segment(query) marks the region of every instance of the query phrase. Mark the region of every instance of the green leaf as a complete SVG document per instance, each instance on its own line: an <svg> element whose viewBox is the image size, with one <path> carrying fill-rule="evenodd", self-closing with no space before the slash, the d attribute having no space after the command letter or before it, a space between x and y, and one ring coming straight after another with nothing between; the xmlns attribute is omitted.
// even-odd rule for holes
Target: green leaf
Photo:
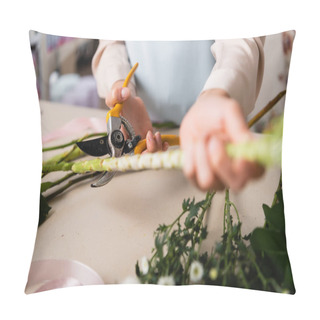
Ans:
<svg viewBox="0 0 320 320"><path fill-rule="evenodd" d="M252 246L255 251L257 251L269 253L286 253L286 240L284 235L276 231L262 228L256 228L252 233L250 240Z"/></svg>
<svg viewBox="0 0 320 320"><path fill-rule="evenodd" d="M263 207L264 212L268 228L270 228L270 230L279 231L277 232L284 233L285 231L285 221L283 212L283 208L280 203L275 205L271 208L264 204Z"/></svg>
<svg viewBox="0 0 320 320"><path fill-rule="evenodd" d="M138 261L137 262L135 266L135 271L138 278L139 276L140 278L141 274Z"/></svg>
<svg viewBox="0 0 320 320"><path fill-rule="evenodd" d="M182 207L183 211L187 211L189 206L190 200L190 198L186 199L184 199L182 205Z"/></svg>
<svg viewBox="0 0 320 320"><path fill-rule="evenodd" d="M284 276L284 280L282 286L284 288L289 289L291 294L293 294L295 293L295 289L293 279L291 268L290 264L288 263L285 270Z"/></svg>
<svg viewBox="0 0 320 320"><path fill-rule="evenodd" d="M164 224L160 224L156 230L156 232L162 233L160 232L165 232L168 227Z"/></svg>
<svg viewBox="0 0 320 320"><path fill-rule="evenodd" d="M250 240L251 236L251 233L248 234L243 236L242 239L245 240Z"/></svg>
<svg viewBox="0 0 320 320"><path fill-rule="evenodd" d="M47 181L49 182L45 182L41 183L41 193L42 193L49 189L53 184L54 183Z"/></svg>
<svg viewBox="0 0 320 320"><path fill-rule="evenodd" d="M40 195L40 199L39 214L39 218L38 227L45 221L51 208L48 204L48 203L45 197L41 194Z"/></svg>
<svg viewBox="0 0 320 320"><path fill-rule="evenodd" d="M207 228L205 225L201 230L200 238L203 240L206 239L206 238L208 234Z"/></svg>
<svg viewBox="0 0 320 320"><path fill-rule="evenodd" d="M191 220L198 215L199 210L201 207L205 202L206 201L201 201L195 204L194 203L194 199L193 201L190 205L190 211L185 221L185 225L188 229L189 228L193 225L192 224Z"/></svg>
<svg viewBox="0 0 320 320"><path fill-rule="evenodd" d="M276 231L268 229L260 228L256 228L252 233L250 241L253 249L257 255L257 256L262 258L260 265L265 269L269 268L276 278L281 281L284 277L286 270L289 265L289 260L286 247L286 242L285 235Z"/></svg>

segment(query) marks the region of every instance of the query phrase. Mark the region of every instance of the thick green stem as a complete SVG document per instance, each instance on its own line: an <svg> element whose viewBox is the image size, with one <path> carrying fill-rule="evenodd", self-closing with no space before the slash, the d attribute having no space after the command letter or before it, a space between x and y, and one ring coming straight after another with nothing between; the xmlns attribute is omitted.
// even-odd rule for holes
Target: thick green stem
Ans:
<svg viewBox="0 0 320 320"><path fill-rule="evenodd" d="M181 169L183 165L183 155L182 151L178 149L179 150L175 150L164 152L153 153L143 154L139 154L132 156L128 155L118 158L95 159L81 162L76 162L72 167L72 171L78 173L84 173L90 171L124 171L133 170L156 169Z"/></svg>
<svg viewBox="0 0 320 320"><path fill-rule="evenodd" d="M71 171L74 164L73 162L66 162L62 161L64 162L44 164L42 168L42 172L45 173L47 173L57 171Z"/></svg>
<svg viewBox="0 0 320 320"><path fill-rule="evenodd" d="M282 139L277 137L266 135L254 141L250 141L237 144L227 144L227 154L233 158L244 159L250 161L259 163L260 165L268 167L275 165L280 165L281 161Z"/></svg>

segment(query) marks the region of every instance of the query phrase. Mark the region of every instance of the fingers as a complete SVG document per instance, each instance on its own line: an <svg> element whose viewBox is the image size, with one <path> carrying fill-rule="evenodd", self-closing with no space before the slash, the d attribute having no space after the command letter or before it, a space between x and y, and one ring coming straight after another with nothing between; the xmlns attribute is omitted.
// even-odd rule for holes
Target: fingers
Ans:
<svg viewBox="0 0 320 320"><path fill-rule="evenodd" d="M200 189L203 191L213 190L223 190L225 186L224 185L216 173L212 168L209 157L208 158L207 146L204 140L202 142L201 140L196 142L195 148L191 148L191 144L185 146L184 151L185 157L183 170L188 179L196 185Z"/></svg>
<svg viewBox="0 0 320 320"><path fill-rule="evenodd" d="M153 136L153 134L150 130L147 132L146 139L146 150L142 153L148 153L146 152L152 153L160 151L165 151L168 149L169 145L167 142L162 142L161 135L159 132L156 132Z"/></svg>
<svg viewBox="0 0 320 320"><path fill-rule="evenodd" d="M234 160L230 158L226 152L225 143L220 139L216 137L212 137L208 140L199 140L194 143L192 147L185 146L184 150L185 158L183 171L186 177L194 183L197 187L203 191L214 190L222 190L226 187L231 189L237 191L244 187L249 180L260 177L264 171L262 167L255 163L244 160Z"/></svg>
<svg viewBox="0 0 320 320"><path fill-rule="evenodd" d="M151 131L148 131L146 137L146 141L147 151L153 153L157 151L158 150L157 145L157 144L156 140Z"/></svg>
<svg viewBox="0 0 320 320"><path fill-rule="evenodd" d="M190 144L182 145L181 147L183 148L184 154L184 162L183 171L185 175L189 180L194 181L195 177L196 170L195 163L195 157L193 149L191 142Z"/></svg>
<svg viewBox="0 0 320 320"><path fill-rule="evenodd" d="M215 137L213 137L209 140L208 147L208 151L212 170L216 172L222 183L231 189L237 191L244 187L246 183L251 179L257 178L262 175L263 171L264 171L262 167L255 163L250 162L245 160L236 160L230 159L226 152L225 145L222 141Z"/></svg>
<svg viewBox="0 0 320 320"><path fill-rule="evenodd" d="M107 95L105 101L106 105L110 108L113 108L117 103L121 103L126 101L131 95L130 89L127 87L116 87Z"/></svg>
<svg viewBox="0 0 320 320"><path fill-rule="evenodd" d="M162 141L161 136L159 132L156 132L154 137L156 142L156 147L157 151L162 151Z"/></svg>

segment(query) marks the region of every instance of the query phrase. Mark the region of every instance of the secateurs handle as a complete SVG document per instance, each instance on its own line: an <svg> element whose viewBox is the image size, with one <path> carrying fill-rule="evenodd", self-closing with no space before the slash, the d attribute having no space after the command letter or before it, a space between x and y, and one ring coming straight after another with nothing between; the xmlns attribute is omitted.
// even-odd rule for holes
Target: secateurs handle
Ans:
<svg viewBox="0 0 320 320"><path fill-rule="evenodd" d="M164 134L166 135L161 135L162 144L163 142L167 142L170 146L179 145L180 143L180 141L179 136L175 135L174 135ZM142 139L144 140L139 141L137 145L134 150L134 154L141 154L146 148L146 139Z"/></svg>
<svg viewBox="0 0 320 320"><path fill-rule="evenodd" d="M119 118L122 110L123 104L121 103L117 103L107 114L106 118L106 122L108 122L108 121L111 116ZM122 86L123 88L128 86L128 84L131 78L138 66L138 63L136 63L132 68L128 74Z"/></svg>

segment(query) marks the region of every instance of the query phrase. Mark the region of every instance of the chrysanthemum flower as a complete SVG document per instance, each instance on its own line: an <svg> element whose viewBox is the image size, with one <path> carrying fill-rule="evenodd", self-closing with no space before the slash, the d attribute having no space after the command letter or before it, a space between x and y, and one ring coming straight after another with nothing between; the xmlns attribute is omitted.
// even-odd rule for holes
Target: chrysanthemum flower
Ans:
<svg viewBox="0 0 320 320"><path fill-rule="evenodd" d="M202 278L204 272L202 264L198 261L194 261L191 263L190 270L190 280L193 282L199 282Z"/></svg>

